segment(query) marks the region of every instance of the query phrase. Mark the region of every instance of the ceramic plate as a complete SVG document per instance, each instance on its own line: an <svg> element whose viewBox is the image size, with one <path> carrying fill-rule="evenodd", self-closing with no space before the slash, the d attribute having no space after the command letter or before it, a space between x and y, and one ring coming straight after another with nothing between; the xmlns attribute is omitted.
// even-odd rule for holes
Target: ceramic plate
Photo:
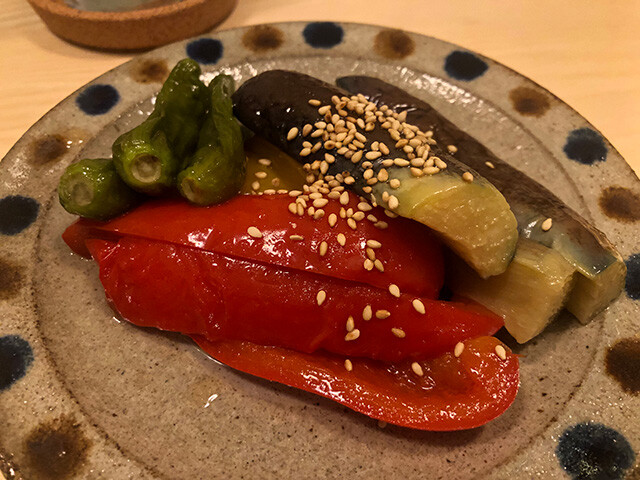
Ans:
<svg viewBox="0 0 640 480"><path fill-rule="evenodd" d="M637 227L640 216L640 185L631 169L601 134L575 111L536 84L505 67L464 48L423 36L366 25L327 23L287 23L236 29L178 43L143 55L99 77L59 104L25 134L0 165L0 451L5 475L28 478L191 479L204 478L568 478L619 478L639 474L634 453L640 445L639 396L640 340L635 336L640 324L640 238ZM326 399L233 371L209 359L186 338L120 323L107 305L94 264L72 255L59 236L74 217L61 210L55 188L65 166L80 156L110 156L110 144L120 132L142 121L170 67L187 55L200 62L208 78L223 70L240 82L270 68L296 69L333 82L337 76L356 73L379 76L425 99L501 157L540 181L606 233L625 257L629 270L625 293L586 327L564 314L540 337L522 348L522 387L514 404L502 417L479 429L454 433L419 432L392 426L382 429L376 422Z"/></svg>

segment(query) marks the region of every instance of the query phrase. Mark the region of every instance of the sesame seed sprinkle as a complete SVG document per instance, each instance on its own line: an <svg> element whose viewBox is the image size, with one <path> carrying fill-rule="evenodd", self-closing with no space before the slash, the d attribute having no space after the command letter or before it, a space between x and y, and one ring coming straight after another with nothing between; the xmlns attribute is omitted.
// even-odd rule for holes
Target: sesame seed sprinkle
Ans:
<svg viewBox="0 0 640 480"><path fill-rule="evenodd" d="M320 307L323 304L326 299L327 296L325 291L323 290L321 290L317 293L316 298L317 303Z"/></svg>
<svg viewBox="0 0 640 480"><path fill-rule="evenodd" d="M371 259L367 258L365 260L363 265L366 270L369 271L373 270L374 266L374 262Z"/></svg>
<svg viewBox="0 0 640 480"><path fill-rule="evenodd" d="M454 351L454 355L457 359L458 356L459 358L462 353L464 349L464 343L460 342L458 342L455 346Z"/></svg>
<svg viewBox="0 0 640 480"><path fill-rule="evenodd" d="M320 256L324 256L327 252L328 248L328 244L326 241L322 241L319 246L319 252Z"/></svg>
<svg viewBox="0 0 640 480"><path fill-rule="evenodd" d="M321 104L321 102L319 100L315 99L311 99L307 102L312 106L320 106Z"/></svg>
<svg viewBox="0 0 640 480"><path fill-rule="evenodd" d="M345 359L344 364L345 369L349 372L351 372L353 369L353 365L351 360L349 359Z"/></svg>
<svg viewBox="0 0 640 480"><path fill-rule="evenodd" d="M394 328L391 329L392 334L398 338L404 338L406 337L406 333L402 329L394 327Z"/></svg>
<svg viewBox="0 0 640 480"><path fill-rule="evenodd" d="M462 179L467 182L473 182L474 178L472 173L468 172L464 172L462 176Z"/></svg>
<svg viewBox="0 0 640 480"><path fill-rule="evenodd" d="M393 210L397 208L399 206L399 202L397 198L393 195L391 195L389 196L388 205L389 209Z"/></svg>
<svg viewBox="0 0 640 480"><path fill-rule="evenodd" d="M400 291L399 287L395 284L390 284L388 288L390 294L397 298L399 298L401 294Z"/></svg>
<svg viewBox="0 0 640 480"><path fill-rule="evenodd" d="M346 322L346 328L347 332L350 332L354 330L355 329L355 325L354 318L351 316L349 316Z"/></svg>
<svg viewBox="0 0 640 480"><path fill-rule="evenodd" d="M262 238L263 236L262 232L256 227L254 226L250 226L249 228L248 226L247 232L251 237L256 238Z"/></svg>
<svg viewBox="0 0 640 480"><path fill-rule="evenodd" d="M337 236L337 241L341 246L345 246L346 242L346 238L343 233L339 233Z"/></svg>
<svg viewBox="0 0 640 480"><path fill-rule="evenodd" d="M541 225L541 229L546 232L547 231L551 229L553 224L552 218L548 218L544 220Z"/></svg>
<svg viewBox="0 0 640 480"><path fill-rule="evenodd" d="M495 169L495 165L491 162L490 161L486 161L485 164L488 167L492 169Z"/></svg>
<svg viewBox="0 0 640 480"><path fill-rule="evenodd" d="M495 348L495 352L501 360L505 361L507 357L507 353L505 349L502 345L497 345Z"/></svg>
<svg viewBox="0 0 640 480"><path fill-rule="evenodd" d="M297 137L299 130L297 127L293 127L288 131L287 136L287 140L290 141Z"/></svg>
<svg viewBox="0 0 640 480"><path fill-rule="evenodd" d="M419 299L415 299L411 302L414 308L417 312L421 314L425 314L426 312L425 306L423 302Z"/></svg>
<svg viewBox="0 0 640 480"><path fill-rule="evenodd" d="M354 329L354 330L348 332L345 336L345 341L353 341L360 337L360 332L358 329Z"/></svg>
<svg viewBox="0 0 640 480"><path fill-rule="evenodd" d="M377 310L375 313L376 318L379 319L385 319L391 316L391 313L387 310L386 310L380 309L382 310Z"/></svg>
<svg viewBox="0 0 640 480"><path fill-rule="evenodd" d="M303 241L304 239L305 238L301 235L295 234L289 236L290 240L295 241Z"/></svg>
<svg viewBox="0 0 640 480"><path fill-rule="evenodd" d="M423 370L421 366L418 362L414 362L411 364L411 368L414 373L419 376L423 376L424 374Z"/></svg>
<svg viewBox="0 0 640 480"><path fill-rule="evenodd" d="M366 245L371 248L376 249L381 248L382 246L382 245L379 241L371 239L370 239L366 241Z"/></svg>

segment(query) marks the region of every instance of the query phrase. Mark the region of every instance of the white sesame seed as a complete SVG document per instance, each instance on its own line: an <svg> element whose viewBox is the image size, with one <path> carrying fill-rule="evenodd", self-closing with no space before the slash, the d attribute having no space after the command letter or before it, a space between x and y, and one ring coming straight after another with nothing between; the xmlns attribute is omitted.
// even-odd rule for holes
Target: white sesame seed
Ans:
<svg viewBox="0 0 640 480"><path fill-rule="evenodd" d="M360 337L360 332L358 329L354 329L346 334L345 337L345 341L353 341Z"/></svg>
<svg viewBox="0 0 640 480"><path fill-rule="evenodd" d="M330 226L330 227L334 227L336 225L337 221L337 217L335 213L331 213L328 217L328 222Z"/></svg>
<svg viewBox="0 0 640 480"><path fill-rule="evenodd" d="M401 184L400 180L395 178L390 180L389 181L389 186L393 189L398 189Z"/></svg>
<svg viewBox="0 0 640 480"><path fill-rule="evenodd" d="M379 241L371 239L366 241L366 245L371 248L376 249L381 248L382 244Z"/></svg>
<svg viewBox="0 0 640 480"><path fill-rule="evenodd" d="M297 212L297 204L294 202L293 202L288 205L288 207L289 211L293 214L295 215Z"/></svg>
<svg viewBox="0 0 640 480"><path fill-rule="evenodd" d="M377 176L377 179L381 182L385 182L388 180L389 176L388 171L384 168L380 170Z"/></svg>
<svg viewBox="0 0 640 480"><path fill-rule="evenodd" d="M362 313L363 320L367 321L371 320L372 316L372 308L370 305L366 305Z"/></svg>
<svg viewBox="0 0 640 480"><path fill-rule="evenodd" d="M296 234L289 236L290 240L295 241L303 241L304 239L304 237L300 235Z"/></svg>
<svg viewBox="0 0 640 480"><path fill-rule="evenodd" d="M501 360L506 360L507 356L507 353L505 349L502 345L497 345L495 348L495 352Z"/></svg>
<svg viewBox="0 0 640 480"><path fill-rule="evenodd" d="M375 261L376 257L375 256L375 251L372 249L367 247L365 250L367 257L373 261Z"/></svg>
<svg viewBox="0 0 640 480"><path fill-rule="evenodd" d="M395 327L391 329L392 334L398 338L404 338L406 337L406 333L401 329Z"/></svg>
<svg viewBox="0 0 640 480"><path fill-rule="evenodd" d="M325 215L325 211L322 209L317 209L313 215L313 217L316 221L317 220L321 218Z"/></svg>
<svg viewBox="0 0 640 480"><path fill-rule="evenodd" d="M388 223L383 221L379 221L375 223L374 222L374 227L383 230L387 228L388 228Z"/></svg>
<svg viewBox="0 0 640 480"><path fill-rule="evenodd" d="M313 106L317 106L321 105L321 102L319 100L315 99L310 99L308 102L309 104Z"/></svg>
<svg viewBox="0 0 640 480"><path fill-rule="evenodd" d="M316 208L322 208L326 206L328 204L329 200L326 198L318 198L313 201L313 206Z"/></svg>
<svg viewBox="0 0 640 480"><path fill-rule="evenodd" d="M318 107L318 112L320 115L324 115L330 112L331 110L331 106L329 105L325 105L319 108Z"/></svg>
<svg viewBox="0 0 640 480"><path fill-rule="evenodd" d="M428 166L423 169L423 172L428 175L432 175L436 174L440 172L440 170L438 167L432 166ZM463 177L464 179L464 174Z"/></svg>
<svg viewBox="0 0 640 480"><path fill-rule="evenodd" d="M548 218L544 220L541 225L541 229L546 232L552 228L552 218Z"/></svg>
<svg viewBox="0 0 640 480"><path fill-rule="evenodd" d="M250 226L249 228L248 226L247 232L251 237L256 238L261 238L263 237L262 233L258 228L254 226Z"/></svg>
<svg viewBox="0 0 640 480"><path fill-rule="evenodd" d="M345 369L349 372L351 372L353 369L353 365L350 359L345 359L344 364Z"/></svg>
<svg viewBox="0 0 640 480"><path fill-rule="evenodd" d="M425 306L423 302L419 299L415 299L411 302L414 308L417 312L421 314L425 314L426 312Z"/></svg>
<svg viewBox="0 0 640 480"><path fill-rule="evenodd" d="M332 155L328 153L325 153L324 156L326 162L330 164L335 162L335 156Z"/></svg>
<svg viewBox="0 0 640 480"><path fill-rule="evenodd" d="M474 179L473 175L469 172L464 172L462 176L462 179L467 182L472 182Z"/></svg>
<svg viewBox="0 0 640 480"><path fill-rule="evenodd" d="M374 215L370 214L368 216L367 214L367 219L373 223L377 222L379 220Z"/></svg>
<svg viewBox="0 0 640 480"><path fill-rule="evenodd" d="M311 149L307 147L304 147L299 153L299 155L303 157L307 156L311 154Z"/></svg>
<svg viewBox="0 0 640 480"><path fill-rule="evenodd" d="M495 165L491 162L490 161L486 161L485 164L488 167L492 169L495 169Z"/></svg>
<svg viewBox="0 0 640 480"><path fill-rule="evenodd" d="M267 189L262 192L266 195L272 195L276 193L276 190L274 189Z"/></svg>
<svg viewBox="0 0 640 480"><path fill-rule="evenodd" d="M299 131L300 130L296 127L293 127L288 131L287 136L287 140L290 141L294 139L298 135Z"/></svg>
<svg viewBox="0 0 640 480"><path fill-rule="evenodd" d="M255 177L259 179L263 179L267 177L267 173L263 171L259 171L255 173Z"/></svg>
<svg viewBox="0 0 640 480"><path fill-rule="evenodd" d="M372 210L372 206L367 202L362 201L364 202L358 202L357 208L362 211L365 212Z"/></svg>
<svg viewBox="0 0 640 480"><path fill-rule="evenodd" d="M374 160L382 156L382 153L378 151L370 151L365 154L365 158L369 160Z"/></svg>
<svg viewBox="0 0 640 480"><path fill-rule="evenodd" d="M355 329L355 324L354 320L352 316L349 316L346 322L346 328L347 332L351 332L352 331Z"/></svg>
<svg viewBox="0 0 640 480"><path fill-rule="evenodd" d="M355 212L352 217L356 222L363 220L365 217L365 213L361 211L357 211L359 212Z"/></svg>
<svg viewBox="0 0 640 480"><path fill-rule="evenodd" d="M393 210L395 209L399 206L399 202L397 198L393 195L390 195L388 201L388 205L389 209Z"/></svg>
<svg viewBox="0 0 640 480"><path fill-rule="evenodd" d="M458 356L459 358L462 353L464 349L464 345L462 342L458 342L455 346L454 351L454 355L457 359Z"/></svg>
<svg viewBox="0 0 640 480"><path fill-rule="evenodd" d="M252 190L258 190L260 187L260 183L257 181L253 181L251 185Z"/></svg>
<svg viewBox="0 0 640 480"><path fill-rule="evenodd" d="M385 319L391 316L391 313L387 310L377 310L375 313L376 318L379 319Z"/></svg>
<svg viewBox="0 0 640 480"><path fill-rule="evenodd" d="M320 256L325 256L325 253L326 255L328 249L328 245L326 241L322 241L319 246L319 252Z"/></svg>
<svg viewBox="0 0 640 480"><path fill-rule="evenodd" d="M453 154L457 152L458 150L456 146L454 145L448 145L447 148L449 152L449 153Z"/></svg>
<svg viewBox="0 0 640 480"><path fill-rule="evenodd" d="M421 366L418 362L414 362L411 364L411 368L414 373L419 376L423 376L424 374L423 370Z"/></svg>
<svg viewBox="0 0 640 480"><path fill-rule="evenodd" d="M339 233L337 236L337 241L341 246L345 246L346 242L346 238L343 233Z"/></svg>
<svg viewBox="0 0 640 480"><path fill-rule="evenodd" d="M397 298L399 298L401 294L398 286L394 284L390 284L388 288L390 294Z"/></svg>
<svg viewBox="0 0 640 480"><path fill-rule="evenodd" d="M369 271L373 270L374 266L374 262L372 260L367 258L365 260L363 265L366 270Z"/></svg>
<svg viewBox="0 0 640 480"><path fill-rule="evenodd" d="M385 209L384 211L385 215L389 217L390 218L397 218L398 216L397 214L389 210Z"/></svg>
<svg viewBox="0 0 640 480"><path fill-rule="evenodd" d="M396 166L403 167L409 166L410 162L408 160L401 158L397 158L393 160Z"/></svg>
<svg viewBox="0 0 640 480"><path fill-rule="evenodd" d="M340 199L340 203L343 205L347 205L349 201L349 195L347 191L345 191L341 194Z"/></svg>
<svg viewBox="0 0 640 480"><path fill-rule="evenodd" d="M447 168L447 164L444 161L437 157L434 158L435 166L442 170Z"/></svg>
<svg viewBox="0 0 640 480"><path fill-rule="evenodd" d="M384 272L384 266L382 263L379 259L376 259L374 262L374 264L375 268L381 272Z"/></svg>
<svg viewBox="0 0 640 480"><path fill-rule="evenodd" d="M358 229L357 228L357 224L356 222L353 218L349 217L351 218L347 218L347 223L350 228L354 230Z"/></svg>
<svg viewBox="0 0 640 480"><path fill-rule="evenodd" d="M321 290L317 292L316 299L317 303L320 307L323 304L326 299L326 292L323 290Z"/></svg>
<svg viewBox="0 0 640 480"><path fill-rule="evenodd" d="M317 129L311 133L311 137L314 138L318 138L322 136L324 134L325 130L323 129Z"/></svg>

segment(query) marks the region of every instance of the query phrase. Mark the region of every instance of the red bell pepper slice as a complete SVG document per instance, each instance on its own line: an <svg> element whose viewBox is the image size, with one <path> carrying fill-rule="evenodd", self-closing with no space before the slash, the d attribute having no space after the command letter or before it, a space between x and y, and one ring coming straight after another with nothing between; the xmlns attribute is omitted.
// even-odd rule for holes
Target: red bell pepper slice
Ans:
<svg viewBox="0 0 640 480"><path fill-rule="evenodd" d="M503 413L515 399L519 385L519 359L505 345L506 359L502 360L496 353L496 347L502 343L493 337L480 337L467 341L461 355L457 358L450 352L436 359L420 362L424 376L415 375L408 362L389 365L374 360L364 359L352 360L353 368L350 372L345 369L344 358L327 353L318 352L311 355L277 347L260 346L249 342L233 341L212 342L201 336L193 336L201 348L215 359L235 369L327 397L365 415L393 424L422 430L443 431L467 429L481 426Z"/></svg>
<svg viewBox="0 0 640 480"><path fill-rule="evenodd" d="M290 212L287 206L296 200L288 195L251 195L237 196L224 204L208 207L197 207L180 200L167 200L148 202L122 216L105 223L81 219L66 230L62 237L75 252L89 256L83 241L87 238L115 238L126 235L179 244L256 262L305 271L370 285L385 289L392 283L397 284L401 291L429 298L437 298L444 281L444 264L441 245L428 228L416 222L400 218L388 218L379 207L364 213L389 224L387 229L378 229L368 218L357 222L353 230L340 215L341 208L358 212L358 197L350 193L349 204L342 206L338 200L331 200L321 208L325 211L323 218L315 219L305 213L302 217ZM375 249L375 257L383 263L384 274L375 268L368 272L363 265L367 258L366 247L367 240L377 240L382 246ZM252 226L260 230L263 238L252 238L246 230ZM319 255L320 243L326 241L329 248L324 256ZM329 226L328 217L334 213L338 220L334 227ZM342 247L337 240L338 233L345 235L346 243ZM303 241L291 240L292 235L302 235Z"/></svg>
<svg viewBox="0 0 640 480"><path fill-rule="evenodd" d="M452 350L457 342L476 337L495 333L502 325L502 319L478 306L457 302L446 302L422 298L426 314L418 313L411 303L417 296L406 294L394 297L387 290L303 271L255 262L174 244L132 237L122 237L116 243L99 239L87 240L87 245L100 266L100 277L107 296L120 314L134 324L205 336L209 340L244 340L263 345L274 345L308 353L324 350L343 355L391 361L431 358ZM347 319L352 316L360 337L349 341L345 340ZM366 305L372 306L374 318L364 321L362 314ZM378 309L390 312L389 318L376 318L375 313ZM317 293L322 290L326 293L326 300L318 306ZM405 335L400 339L392 330L399 329Z"/></svg>

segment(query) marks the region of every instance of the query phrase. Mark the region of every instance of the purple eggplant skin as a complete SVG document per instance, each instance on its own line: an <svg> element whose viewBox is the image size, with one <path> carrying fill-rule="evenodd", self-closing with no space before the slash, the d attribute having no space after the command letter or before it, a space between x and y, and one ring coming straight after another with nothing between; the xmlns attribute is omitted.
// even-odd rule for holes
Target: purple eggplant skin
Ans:
<svg viewBox="0 0 640 480"><path fill-rule="evenodd" d="M332 114L336 112L333 98L347 96L347 92L335 86L301 73L272 69L246 81L233 95L235 116L247 127L303 164L319 164L328 152L336 159L328 165L327 175L348 174L355 179L350 187L363 197L371 198L374 203L384 205L388 194L400 199L396 213L422 222L439 232L445 242L474 268L483 277L503 273L512 259L517 241L517 222L502 194L492 184L445 152L438 155L448 166L435 175L424 175L418 178L412 177L407 167L390 166L386 168L389 178L402 179L402 186L394 190L384 181L373 185L370 194L363 190L372 179L365 179L365 158L355 164L335 149L320 148L301 156L306 141L313 145L323 140L312 135L302 136L303 125L332 121L318 111L320 107L309 103L311 99L332 107ZM360 130L365 136L363 151L370 151L374 142L384 143L389 148L389 153L370 161L372 169L377 175L383 167L382 163L384 159L407 158L407 153L397 147L388 130L382 127L380 122L375 122L372 131ZM441 220L454 215L466 226L463 230L453 223ZM463 175L469 171L473 176L473 182L464 181ZM357 113L344 111L347 121L353 114L355 124Z"/></svg>
<svg viewBox="0 0 640 480"><path fill-rule="evenodd" d="M599 283L609 283L601 303L606 305L617 296L623 288L626 269L620 255L605 235L565 204L549 190L515 168L500 159L481 143L460 129L426 102L414 97L398 87L373 77L361 76L348 76L337 79L337 85L352 93L360 93L378 105L386 105L397 112L407 111L407 122L416 125L424 131L431 130L439 145L454 145L458 148L457 159L479 173L497 187L507 200L518 221L519 234L559 252L584 278L577 277L576 285L588 288L584 280L593 280ZM569 300L568 309L584 322L597 313L596 308L589 312L582 312L576 301ZM553 218L553 227L547 231L542 230L541 225L546 218ZM494 168L487 166L489 161Z"/></svg>

